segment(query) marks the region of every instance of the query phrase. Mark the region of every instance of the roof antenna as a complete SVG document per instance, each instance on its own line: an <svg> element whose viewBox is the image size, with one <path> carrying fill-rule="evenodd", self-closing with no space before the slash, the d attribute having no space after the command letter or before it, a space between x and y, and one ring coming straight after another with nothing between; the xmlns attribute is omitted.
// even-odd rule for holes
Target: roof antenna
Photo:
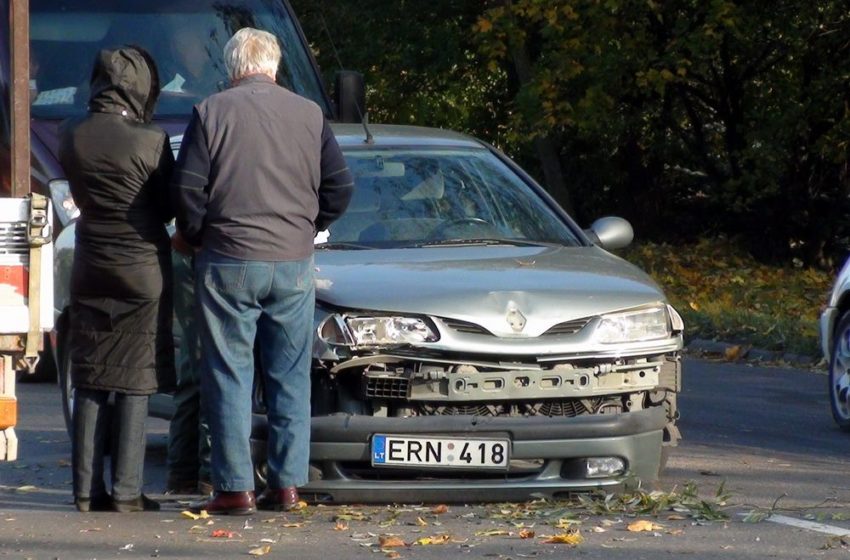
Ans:
<svg viewBox="0 0 850 560"><path fill-rule="evenodd" d="M343 66L337 49L331 35L322 11L317 11L322 24L322 26L327 37L335 57L339 70L343 70ZM365 115L361 110L360 104L355 104L359 118L360 117L366 136L364 143L369 145L374 144L374 139L372 134L368 127L368 111Z"/></svg>

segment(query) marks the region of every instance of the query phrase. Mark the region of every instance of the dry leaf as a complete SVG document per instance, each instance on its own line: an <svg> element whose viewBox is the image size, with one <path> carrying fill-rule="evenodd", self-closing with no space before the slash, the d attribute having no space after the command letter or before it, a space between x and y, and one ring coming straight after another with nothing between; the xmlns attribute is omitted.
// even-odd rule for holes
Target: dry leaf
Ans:
<svg viewBox="0 0 850 560"><path fill-rule="evenodd" d="M393 559L397 559L401 557L400 553L397 553L399 552L392 550L390 550L385 552L385 556L388 558Z"/></svg>
<svg viewBox="0 0 850 560"><path fill-rule="evenodd" d="M429 524L421 517L417 517L416 520L416 524L420 526L426 526Z"/></svg>
<svg viewBox="0 0 850 560"><path fill-rule="evenodd" d="M442 514L448 512L448 507L444 504L440 504L431 509L431 513L434 514Z"/></svg>
<svg viewBox="0 0 850 560"><path fill-rule="evenodd" d="M408 545L400 538L396 536L382 535L384 536L379 536L379 546L383 548L404 547Z"/></svg>
<svg viewBox="0 0 850 560"><path fill-rule="evenodd" d="M35 491L38 489L35 485L22 485L24 486L17 487L16 490L18 492L25 493Z"/></svg>
<svg viewBox="0 0 850 560"><path fill-rule="evenodd" d="M475 533L475 536L509 536L510 532L506 530L502 529L490 529L492 530L479 531Z"/></svg>
<svg viewBox="0 0 850 560"><path fill-rule="evenodd" d="M535 536L535 532L530 529L524 528L519 531L519 538L522 539L527 539L532 538Z"/></svg>
<svg viewBox="0 0 850 560"><path fill-rule="evenodd" d="M638 520L628 525L627 529L631 532L654 531L659 530L664 528L660 525L648 520Z"/></svg>
<svg viewBox="0 0 850 560"><path fill-rule="evenodd" d="M447 534L438 535L427 537L423 537L415 541L415 544L420 545L439 545L444 544L450 541L451 537Z"/></svg>
<svg viewBox="0 0 850 560"><path fill-rule="evenodd" d="M349 529L349 528L348 524L342 521L338 520L335 524L334 529L336 531L345 531Z"/></svg>
<svg viewBox="0 0 850 560"><path fill-rule="evenodd" d="M667 520L685 520L688 518L687 517L680 515L676 514L672 514L672 515L667 516Z"/></svg>
<svg viewBox="0 0 850 560"><path fill-rule="evenodd" d="M740 345L734 345L725 349L724 354L726 359L730 361L736 361L742 356L743 352L743 347Z"/></svg>
<svg viewBox="0 0 850 560"><path fill-rule="evenodd" d="M569 532L551 536L543 537L543 543L560 544L567 544L573 546L575 546L583 542L583 538L579 532Z"/></svg>
<svg viewBox="0 0 850 560"><path fill-rule="evenodd" d="M685 533L683 529L673 529L667 531L667 534L674 535L672 536L677 536Z"/></svg>
<svg viewBox="0 0 850 560"><path fill-rule="evenodd" d="M181 512L181 516L189 519L196 520L200 518L200 515L194 513L188 510L185 510Z"/></svg>
<svg viewBox="0 0 850 560"><path fill-rule="evenodd" d="M266 545L249 550L248 554L254 556L260 556L265 555L271 552L271 545Z"/></svg>
<svg viewBox="0 0 850 560"><path fill-rule="evenodd" d="M559 518L554 528L561 529L569 529L573 527L578 521L566 518Z"/></svg>
<svg viewBox="0 0 850 560"><path fill-rule="evenodd" d="M216 529L211 532L210 536L214 538L233 538L235 532L222 529Z"/></svg>
<svg viewBox="0 0 850 560"><path fill-rule="evenodd" d="M281 527L288 528L299 528L303 526L303 523L293 522L287 522L281 524Z"/></svg>

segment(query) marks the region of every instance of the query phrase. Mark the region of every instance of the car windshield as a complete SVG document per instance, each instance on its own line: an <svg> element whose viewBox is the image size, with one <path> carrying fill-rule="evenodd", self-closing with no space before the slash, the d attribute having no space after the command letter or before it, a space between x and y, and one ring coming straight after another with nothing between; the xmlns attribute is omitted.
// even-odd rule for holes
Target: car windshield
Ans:
<svg viewBox="0 0 850 560"><path fill-rule="evenodd" d="M329 228L328 246L342 248L385 247L441 245L456 243L582 245L581 241L562 217L529 185L495 155L484 149L403 149L391 150L369 149L350 149L344 153L355 178L354 194L348 211Z"/></svg>
<svg viewBox="0 0 850 560"><path fill-rule="evenodd" d="M137 44L150 52L158 67L162 91L156 110L156 117L185 117L191 114L193 105L210 94L225 88L228 84L223 61L223 46L236 30L248 26L268 31L279 37L284 55L277 75L278 83L328 108L317 74L290 14L281 0L42 0L31 0L31 88L35 90L32 105L32 116L38 118L64 118L85 110L89 94L89 80L96 53L102 48Z"/></svg>

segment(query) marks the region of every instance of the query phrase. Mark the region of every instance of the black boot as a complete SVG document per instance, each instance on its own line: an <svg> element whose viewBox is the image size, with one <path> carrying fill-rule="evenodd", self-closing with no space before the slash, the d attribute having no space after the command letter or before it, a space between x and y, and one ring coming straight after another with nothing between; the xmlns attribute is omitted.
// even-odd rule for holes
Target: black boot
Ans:
<svg viewBox="0 0 850 560"><path fill-rule="evenodd" d="M75 505L78 511L88 513L86 512L112 511L112 500L110 494L102 494L89 498L85 498L75 497Z"/></svg>

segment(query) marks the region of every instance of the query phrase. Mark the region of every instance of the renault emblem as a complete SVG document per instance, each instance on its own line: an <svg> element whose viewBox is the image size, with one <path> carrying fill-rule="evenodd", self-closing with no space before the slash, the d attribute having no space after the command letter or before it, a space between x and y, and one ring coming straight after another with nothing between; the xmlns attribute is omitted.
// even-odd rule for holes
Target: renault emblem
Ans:
<svg viewBox="0 0 850 560"><path fill-rule="evenodd" d="M524 315L520 312L518 308L512 306L509 309L506 316L506 320L511 327L513 331L518 333L522 331L526 325L526 319Z"/></svg>

